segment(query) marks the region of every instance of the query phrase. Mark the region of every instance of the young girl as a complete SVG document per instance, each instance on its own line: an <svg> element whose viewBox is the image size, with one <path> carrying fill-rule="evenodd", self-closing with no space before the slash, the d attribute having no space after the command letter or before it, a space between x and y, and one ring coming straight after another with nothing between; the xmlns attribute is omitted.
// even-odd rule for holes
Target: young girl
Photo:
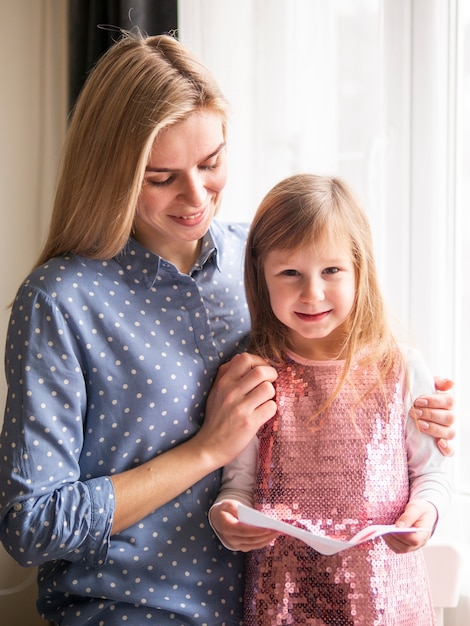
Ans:
<svg viewBox="0 0 470 626"><path fill-rule="evenodd" d="M281 182L268 193L257 211L248 238L245 265L246 290L252 321L251 349L277 366L276 394L277 414L259 430L257 439L224 470L223 486L211 513L211 522L226 547L248 551L245 604L245 626L299 624L322 625L429 626L434 623L432 604L421 550L431 533L426 531L387 535L331 556L323 556L297 539L237 522L237 502L248 504L275 518L334 537L349 538L369 524L395 524L433 529L449 501L450 489L442 457L428 438L422 436L407 415L414 397L432 389L433 381L416 350L400 348L388 327L374 263L370 230L366 217L345 184L340 179L298 174Z"/></svg>

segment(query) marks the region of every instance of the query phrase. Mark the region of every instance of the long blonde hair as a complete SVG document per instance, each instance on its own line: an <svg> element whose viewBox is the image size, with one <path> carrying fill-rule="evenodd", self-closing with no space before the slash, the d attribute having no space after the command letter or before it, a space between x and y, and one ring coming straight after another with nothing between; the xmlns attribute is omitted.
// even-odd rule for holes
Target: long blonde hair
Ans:
<svg viewBox="0 0 470 626"><path fill-rule="evenodd" d="M228 105L214 78L204 65L169 34L147 37L139 33L123 32L121 37L102 57L90 74L77 102L68 131L59 177L48 238L36 263L36 267L54 256L72 252L86 257L108 259L122 250L131 232L138 198L142 185L145 169L155 137L162 129L185 119L196 110L205 109L220 115L224 135L226 130Z"/></svg>
<svg viewBox="0 0 470 626"><path fill-rule="evenodd" d="M288 329L273 313L264 274L264 265L267 254L275 249L294 250L319 240L326 235L343 244L352 254L355 271L356 294L349 320L349 328L338 351L345 363L342 374L334 393L326 405L329 406L345 381L352 363L362 349L368 347L364 357L369 365L376 366L380 379L386 376L396 362L397 344L390 331L374 259L372 238L368 219L347 184L337 177L329 177L310 174L298 174L285 179L272 188L262 201L253 219L248 237L245 260L245 285L252 326L250 349L275 364L280 364L284 361L283 353L287 346Z"/></svg>

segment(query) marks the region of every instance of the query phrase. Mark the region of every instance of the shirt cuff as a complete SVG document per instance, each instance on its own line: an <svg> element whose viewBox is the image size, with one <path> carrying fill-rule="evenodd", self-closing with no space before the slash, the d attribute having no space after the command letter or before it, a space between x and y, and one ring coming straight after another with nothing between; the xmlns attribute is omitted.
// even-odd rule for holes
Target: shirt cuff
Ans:
<svg viewBox="0 0 470 626"><path fill-rule="evenodd" d="M94 568L99 568L106 563L109 549L111 531L115 507L114 487L110 477L98 477L100 478L90 479L84 483L89 493L90 505L90 524L87 537L83 544L73 552L78 558L70 559L76 562L82 561L84 565Z"/></svg>

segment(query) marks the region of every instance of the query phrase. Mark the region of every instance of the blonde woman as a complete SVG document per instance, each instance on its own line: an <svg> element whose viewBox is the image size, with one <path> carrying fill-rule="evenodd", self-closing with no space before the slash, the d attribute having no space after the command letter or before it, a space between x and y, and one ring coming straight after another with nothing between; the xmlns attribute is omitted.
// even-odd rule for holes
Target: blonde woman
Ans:
<svg viewBox="0 0 470 626"><path fill-rule="evenodd" d="M220 486L221 468L243 450L261 425L275 414L272 383L277 374L262 358L243 352L250 325L241 275L247 228L215 220L226 180L227 103L208 70L172 37L124 33L89 75L71 120L61 168L49 236L34 270L20 287L11 314L6 353L8 395L0 446L0 538L7 549L22 565L39 565L39 611L46 619L64 626L130 624L234 626L242 620L243 562L241 555L224 551L207 522L207 514ZM453 436L452 396L432 394L424 399L423 422L441 443Z"/></svg>
<svg viewBox="0 0 470 626"><path fill-rule="evenodd" d="M433 380L416 351L399 346L389 329L378 282L367 218L343 180L306 174L293 176L276 185L264 198L254 218L247 241L245 280L252 325L250 349L277 367L276 396L277 412L240 456L224 468L223 488L211 512L212 523L227 547L248 551L244 626L273 626L281 624L342 625L432 626L435 618L421 550L449 502L451 490L445 460L431 440L422 436L409 416L412 398L433 390ZM405 534L393 533L334 555L324 556L297 539L240 523L237 518L238 502L250 505L272 517L328 536L347 539L372 523L422 528Z"/></svg>

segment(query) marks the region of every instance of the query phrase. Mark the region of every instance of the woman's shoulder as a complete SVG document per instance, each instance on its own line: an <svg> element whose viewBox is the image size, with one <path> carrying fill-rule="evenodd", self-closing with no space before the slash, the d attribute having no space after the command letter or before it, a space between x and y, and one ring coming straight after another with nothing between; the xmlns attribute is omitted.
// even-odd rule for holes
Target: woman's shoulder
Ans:
<svg viewBox="0 0 470 626"><path fill-rule="evenodd" d="M89 259L73 254L64 254L50 259L30 272L19 287L17 297L26 292L33 291L40 292L51 299L56 300L66 297L68 292L80 290L80 285L88 291L93 288L93 283L98 276L104 276L109 272L108 267L114 264L113 260L105 260Z"/></svg>
<svg viewBox="0 0 470 626"><path fill-rule="evenodd" d="M82 257L75 254L64 254L50 259L46 262L32 270L25 280L25 283L33 285L36 284L40 285L51 281L60 282L65 279L71 278L74 276L80 277L85 274L96 273L105 269L113 260L99 260Z"/></svg>

